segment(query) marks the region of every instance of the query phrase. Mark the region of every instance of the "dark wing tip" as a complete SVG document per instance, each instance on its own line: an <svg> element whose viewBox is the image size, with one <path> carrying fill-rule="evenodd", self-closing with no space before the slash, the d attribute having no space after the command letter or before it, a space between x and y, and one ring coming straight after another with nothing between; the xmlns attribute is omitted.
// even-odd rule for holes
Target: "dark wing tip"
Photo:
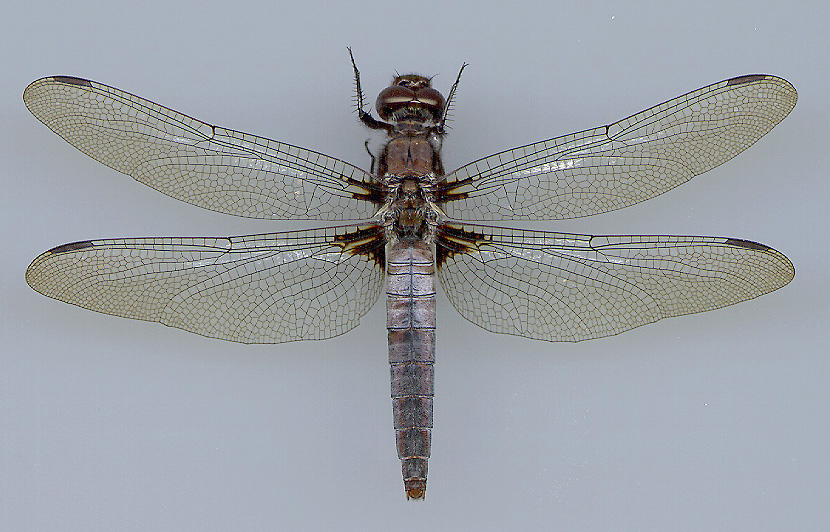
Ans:
<svg viewBox="0 0 830 532"><path fill-rule="evenodd" d="M795 277L795 268L791 261L783 254L771 247L757 242L734 238L727 238L724 242L725 245L748 249L768 254L775 258L778 273L782 275L783 281L776 289L789 283Z"/></svg>
<svg viewBox="0 0 830 532"><path fill-rule="evenodd" d="M64 244L53 248L47 251L46 253L54 254L58 254L70 252L92 247L94 246L93 242L89 240Z"/></svg>
<svg viewBox="0 0 830 532"><path fill-rule="evenodd" d="M783 78L777 76L766 74L750 74L736 77L726 80L727 86L732 86L743 85L761 81L765 81L771 83L779 85L785 90L792 93L794 97L798 93L794 87L790 82Z"/></svg>
<svg viewBox="0 0 830 532"><path fill-rule="evenodd" d="M50 259L57 255L94 247L93 241L88 240L64 244L53 248L41 254L34 259L27 269L25 276L27 284L36 291L49 297L54 297L50 292L53 288L52 284L48 279L48 275L44 275L45 269L50 263Z"/></svg>
<svg viewBox="0 0 830 532"><path fill-rule="evenodd" d="M728 245L761 251L774 251L774 249L770 247L760 243L752 241L740 239L732 238L728 238L725 242L726 245Z"/></svg>
<svg viewBox="0 0 830 532"><path fill-rule="evenodd" d="M24 91L23 96L24 102L29 105L31 98L30 90L37 86L45 84L55 83L79 86L82 87L92 87L92 81L85 79L72 76L48 76L35 80L29 84Z"/></svg>
<svg viewBox="0 0 830 532"><path fill-rule="evenodd" d="M90 87L92 83L90 80L72 76L52 76L42 79L50 79L56 82L61 83L75 85Z"/></svg>
<svg viewBox="0 0 830 532"><path fill-rule="evenodd" d="M769 76L764 74L752 74L750 75L744 75L732 78L727 80L727 85L737 85L749 83L762 80L769 78L774 78L773 76Z"/></svg>

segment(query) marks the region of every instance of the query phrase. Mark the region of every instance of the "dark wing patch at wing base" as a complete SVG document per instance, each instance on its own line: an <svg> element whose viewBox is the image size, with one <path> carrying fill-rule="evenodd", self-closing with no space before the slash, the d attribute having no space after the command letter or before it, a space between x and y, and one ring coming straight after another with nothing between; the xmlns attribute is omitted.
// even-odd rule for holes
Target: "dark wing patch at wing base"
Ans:
<svg viewBox="0 0 830 532"><path fill-rule="evenodd" d="M334 244L340 246L344 253L349 253L358 256L364 256L376 263L381 270L385 272L385 247L386 241L383 228L380 224L358 229L352 232L346 233L335 237Z"/></svg>
<svg viewBox="0 0 830 532"><path fill-rule="evenodd" d="M460 253L466 253L478 250L480 245L488 240L488 236L484 233L465 230L462 226L442 224L438 229L436 236L436 264L439 269L447 260Z"/></svg>

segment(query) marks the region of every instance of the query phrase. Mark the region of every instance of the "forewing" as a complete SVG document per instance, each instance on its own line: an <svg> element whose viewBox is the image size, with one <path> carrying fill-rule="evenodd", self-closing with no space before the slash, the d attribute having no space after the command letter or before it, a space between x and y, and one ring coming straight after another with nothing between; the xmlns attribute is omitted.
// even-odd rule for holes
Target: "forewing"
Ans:
<svg viewBox="0 0 830 532"><path fill-rule="evenodd" d="M102 163L174 198L211 210L252 218L341 220L366 219L373 215L377 207L370 176L364 171L340 160L325 155L272 140L208 124L126 92L96 82L74 77L56 76L39 79L29 85L24 93L24 102L33 115L73 146Z"/></svg>
<svg viewBox="0 0 830 532"><path fill-rule="evenodd" d="M210 337L246 343L275 343L298 340L323 339L339 335L355 327L377 299L383 287L383 232L379 226L352 226L223 238L139 238L84 241L57 247L38 256L25 273L28 284L43 295L92 310L118 316L158 322Z"/></svg>
<svg viewBox="0 0 830 532"><path fill-rule="evenodd" d="M748 75L722 81L673 99L612 124L501 152L469 164L448 175L445 183L437 187L437 199L448 217L467 220L540 220L573 218L602 213L632 205L659 195L727 161L749 147L787 116L796 104L797 95L793 86L784 79L768 75Z"/></svg>
<svg viewBox="0 0 830 532"><path fill-rule="evenodd" d="M549 341L578 341L617 334L663 318L712 310L751 299L775 290L789 283L795 274L792 264L783 254L762 244L730 238L682 236L597 236L520 230L464 224L440 226L436 246L440 281L453 305L467 320L490 331Z"/></svg>

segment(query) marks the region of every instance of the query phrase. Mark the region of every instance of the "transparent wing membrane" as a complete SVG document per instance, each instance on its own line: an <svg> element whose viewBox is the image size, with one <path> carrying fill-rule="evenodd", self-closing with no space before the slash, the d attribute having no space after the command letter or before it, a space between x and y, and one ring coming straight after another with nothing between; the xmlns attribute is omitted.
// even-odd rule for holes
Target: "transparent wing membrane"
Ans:
<svg viewBox="0 0 830 532"><path fill-rule="evenodd" d="M382 290L384 277L382 229L377 226L346 226L342 227L224 238L138 238L84 241L60 246L42 254L33 261L26 273L27 284L43 295L95 311L125 317L158 322L210 337L247 343L272 343L333 337L352 329L375 302Z"/></svg>
<svg viewBox="0 0 830 532"><path fill-rule="evenodd" d="M797 95L792 85L784 79L767 75L749 75L722 81L673 99L609 125L555 138L495 154L464 166L446 176L444 184L440 186L439 201L447 201L441 207L450 218L469 220L544 220L574 218L607 212L638 203L661 194L731 159L754 143L788 115L796 103Z"/></svg>
<svg viewBox="0 0 830 532"><path fill-rule="evenodd" d="M357 220L371 218L377 207L376 202L357 199L373 195L371 177L365 171L332 157L265 138L210 125L134 95L96 82L74 77L57 76L44 78L31 83L24 92L24 102L33 115L77 149L108 166L174 198L208 209L239 216L270 219Z"/></svg>
<svg viewBox="0 0 830 532"><path fill-rule="evenodd" d="M663 318L712 310L755 298L784 286L793 279L794 269L790 261L778 251L758 243L730 238L679 236L598 236L519 230L466 224L441 226L438 239L439 279L452 304L467 320L490 331L549 341L577 341L617 334Z"/></svg>
<svg viewBox="0 0 830 532"><path fill-rule="evenodd" d="M375 224L228 238L148 238L86 241L61 246L38 256L26 273L30 286L48 296L100 312L159 322L208 336L243 342L273 342L332 337L353 328L382 291L384 271L384 228ZM436 236L439 277L453 304L465 318L491 331L547 340L575 341L615 334L662 318L714 309L763 295L788 283L795 273L785 256L762 244L727 238L667 236L596 236L516 230L474 225L440 224ZM791 111L798 96L786 80L768 75L749 75L714 83L609 125L494 154L458 169L434 187L435 198L449 217L475 220L572 218L610 211L649 199L729 160L762 137ZM105 164L171 196L213 210L250 217L337 220L371 218L387 192L367 172L325 155L247 134L212 126L128 93L84 79L58 76L34 81L24 92L24 101L33 114L72 145Z"/></svg>
<svg viewBox="0 0 830 532"><path fill-rule="evenodd" d="M104 164L174 198L222 213L266 219L364 220L364 224L224 238L136 238L89 240L58 246L36 257L25 274L28 284L43 295L98 312L156 322L209 337L245 343L271 343L330 338L354 329L384 291L388 245L390 262L387 319L396 438L407 498L424 498L433 418L434 304L432 248L441 285L462 317L489 331L548 341L578 341L613 335L665 318L712 310L755 298L784 286L794 278L794 267L784 255L762 244L733 238L681 236L597 236L501 228L446 220L538 220L581 217L622 208L655 197L731 159L761 138L794 108L797 91L784 79L766 75L740 76L704 87L609 125L501 152L473 162L444 177L439 148L458 77L445 102L422 75L401 76L378 97L381 122L364 110L359 72L352 57L359 119L369 128L387 132L386 144L371 158L379 177L326 155L256 136L210 125L126 92L85 79L61 76L37 79L24 91L24 102L34 116L76 148Z"/></svg>

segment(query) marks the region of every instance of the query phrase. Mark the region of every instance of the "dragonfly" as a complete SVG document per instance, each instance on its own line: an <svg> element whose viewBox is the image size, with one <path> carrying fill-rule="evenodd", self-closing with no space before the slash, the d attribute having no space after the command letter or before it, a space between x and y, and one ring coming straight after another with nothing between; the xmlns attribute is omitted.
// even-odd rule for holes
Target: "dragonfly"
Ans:
<svg viewBox="0 0 830 532"><path fill-rule="evenodd" d="M446 173L440 156L449 114L466 63L444 99L428 77L416 74L398 75L376 98L377 119L367 109L353 55L355 109L361 122L385 137L380 149L372 151L369 171L322 153L203 122L127 92L91 80L67 76L44 77L28 85L22 99L35 117L74 147L107 166L176 199L222 213L259 219L336 221L343 224L319 228L230 237L118 238L80 241L55 247L36 257L26 271L27 284L45 296L102 313L160 323L209 337L244 343L272 343L331 338L352 330L386 290L388 340L394 427L407 499L424 499L433 425L436 275L450 302L465 319L489 331L548 341L579 341L614 335L664 318L712 310L752 299L787 285L794 277L794 266L783 254L766 245L740 238L654 235L593 235L506 228L470 222L570 219L608 212L651 199L733 158L767 133L794 109L798 93L788 81L772 75L743 75L711 84L612 123L499 152Z"/></svg>

